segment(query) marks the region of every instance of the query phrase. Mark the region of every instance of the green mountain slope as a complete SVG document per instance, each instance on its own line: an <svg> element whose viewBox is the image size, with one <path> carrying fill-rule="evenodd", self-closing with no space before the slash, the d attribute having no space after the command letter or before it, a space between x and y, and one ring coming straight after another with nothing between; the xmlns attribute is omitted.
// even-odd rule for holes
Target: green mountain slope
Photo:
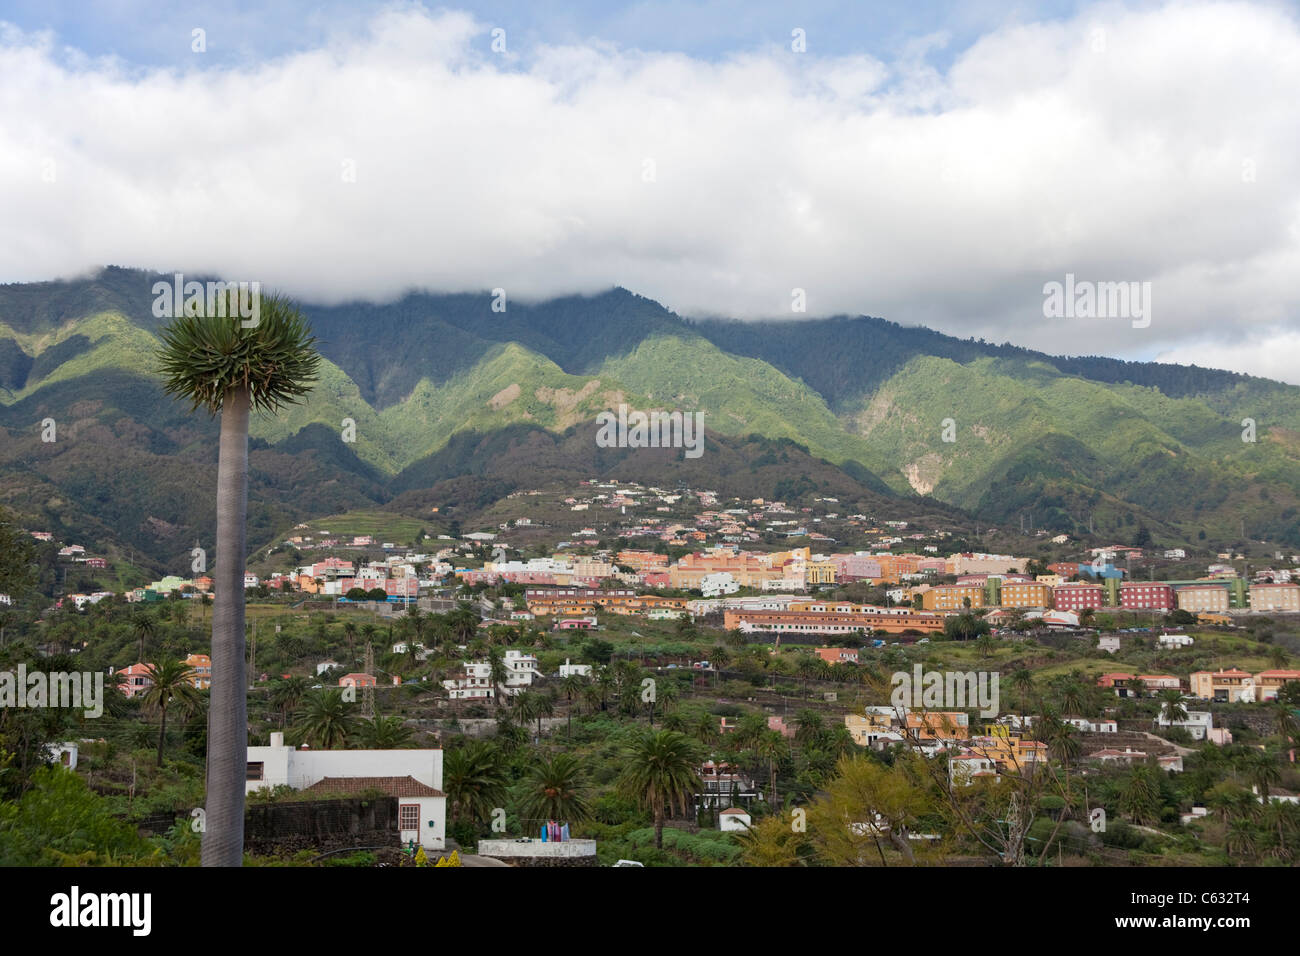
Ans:
<svg viewBox="0 0 1300 956"><path fill-rule="evenodd" d="M1031 515L1035 526L1130 539L1143 526L1163 540L1232 543L1242 536L1300 547L1300 388L1227 372L1093 357L1058 358L1007 345L968 341L867 317L757 323L689 322L641 296L618 290L509 306L494 313L491 296L412 294L390 304L303 305L326 360L309 403L252 421L256 521L269 528L290 517L376 507L456 482L457 494L480 500L548 475L559 481L628 467L767 494L801 467L810 473L807 488L835 486L827 467L865 495L935 498L992 522L1013 524ZM151 314L153 274L115 267L81 280L0 287L0 498L36 522L84 528L162 559L186 539L206 534L217 424L163 396L151 369L159 319ZM626 450L594 447L595 415L619 406L703 412L709 434L703 459L626 457ZM40 423L50 417L59 425L58 443L40 442ZM1252 420L1257 441L1242 442L1246 419ZM355 442L343 441L345 419L355 425ZM954 441L943 440L946 419L952 419Z"/></svg>

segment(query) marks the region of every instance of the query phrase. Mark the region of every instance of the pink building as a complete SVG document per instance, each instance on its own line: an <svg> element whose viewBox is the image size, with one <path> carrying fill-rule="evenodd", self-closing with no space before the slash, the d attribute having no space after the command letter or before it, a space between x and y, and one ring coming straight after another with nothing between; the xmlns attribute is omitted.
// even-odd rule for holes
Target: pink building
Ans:
<svg viewBox="0 0 1300 956"><path fill-rule="evenodd" d="M796 735L794 729L787 725L783 718L778 716L768 716L768 728L779 732L784 738L792 738Z"/></svg>
<svg viewBox="0 0 1300 956"><path fill-rule="evenodd" d="M1104 589L1102 585L1080 583L1057 585L1052 591L1055 609L1077 612L1086 608L1099 609L1104 606Z"/></svg>
<svg viewBox="0 0 1300 956"><path fill-rule="evenodd" d="M123 693L129 698L138 696L147 692L154 682L151 676L152 670L150 665L143 663L136 663L118 672L119 686Z"/></svg>
<svg viewBox="0 0 1300 956"><path fill-rule="evenodd" d="M1119 586L1120 607L1129 610L1148 610L1169 611L1175 608L1175 592L1171 585L1158 582L1133 582L1122 582Z"/></svg>
<svg viewBox="0 0 1300 956"><path fill-rule="evenodd" d="M880 579L883 575L879 561L868 555L847 554L834 556L834 560L837 568L837 581L851 581Z"/></svg>
<svg viewBox="0 0 1300 956"><path fill-rule="evenodd" d="M418 579L414 577L404 577L400 578L388 578L383 583L384 591L390 596L406 597L415 598L418 594Z"/></svg>

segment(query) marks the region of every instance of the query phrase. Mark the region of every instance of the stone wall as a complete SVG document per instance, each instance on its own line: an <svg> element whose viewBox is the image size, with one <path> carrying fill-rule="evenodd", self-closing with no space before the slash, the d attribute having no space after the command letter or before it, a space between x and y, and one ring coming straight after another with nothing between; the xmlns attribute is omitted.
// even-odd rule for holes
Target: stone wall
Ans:
<svg viewBox="0 0 1300 956"><path fill-rule="evenodd" d="M304 849L322 852L349 847L399 847L398 818L398 800L394 797L354 798L250 805L246 808L245 827L245 850L261 854L291 854Z"/></svg>

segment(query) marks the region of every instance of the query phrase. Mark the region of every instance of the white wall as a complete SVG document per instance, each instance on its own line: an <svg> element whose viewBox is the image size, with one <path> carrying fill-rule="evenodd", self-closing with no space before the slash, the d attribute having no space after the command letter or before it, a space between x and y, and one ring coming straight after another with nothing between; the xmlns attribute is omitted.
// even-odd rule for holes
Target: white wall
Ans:
<svg viewBox="0 0 1300 956"><path fill-rule="evenodd" d="M301 791L327 777L410 777L437 790L442 790L442 749L402 750L299 750L283 745L281 734L273 734L273 746L248 748L248 761L264 763L264 775L262 781L246 781L246 793L283 784ZM417 840L428 849L443 849L445 836L445 797L421 797L417 798L398 798L399 804L418 803L421 807L421 827ZM414 831L402 831L404 843L414 835ZM427 827L428 820L434 820L435 827Z"/></svg>

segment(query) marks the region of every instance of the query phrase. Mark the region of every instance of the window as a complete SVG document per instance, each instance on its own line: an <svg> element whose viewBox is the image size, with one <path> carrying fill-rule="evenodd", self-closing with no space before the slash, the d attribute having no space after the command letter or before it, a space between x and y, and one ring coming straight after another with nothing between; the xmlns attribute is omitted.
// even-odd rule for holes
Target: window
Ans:
<svg viewBox="0 0 1300 956"><path fill-rule="evenodd" d="M264 779L264 762L249 762L247 765L246 780L251 781L260 781Z"/></svg>
<svg viewBox="0 0 1300 956"><path fill-rule="evenodd" d="M405 831L410 830L419 830L420 808L418 804L404 804L399 806L399 830Z"/></svg>

